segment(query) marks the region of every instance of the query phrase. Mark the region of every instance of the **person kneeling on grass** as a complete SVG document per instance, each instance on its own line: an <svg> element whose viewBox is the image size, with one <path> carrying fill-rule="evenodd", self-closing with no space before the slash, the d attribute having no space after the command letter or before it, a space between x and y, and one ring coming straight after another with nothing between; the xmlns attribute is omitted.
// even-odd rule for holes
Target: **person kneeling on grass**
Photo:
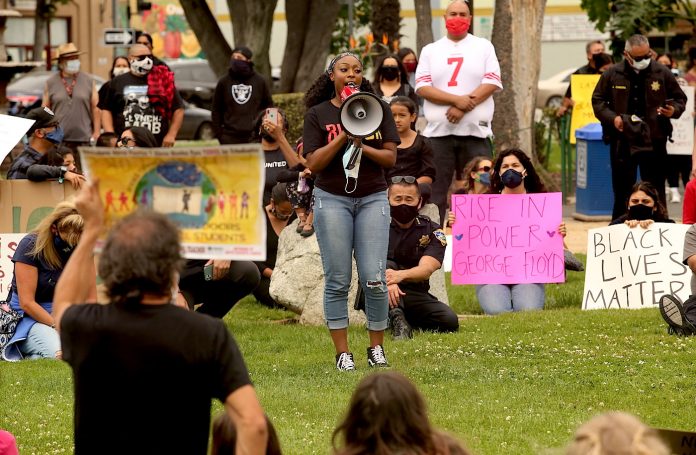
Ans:
<svg viewBox="0 0 696 455"><path fill-rule="evenodd" d="M240 454L265 454L268 427L238 346L221 320L173 306L182 262L179 230L166 216L149 211L138 211L122 219L110 232L101 253L99 269L110 305L88 304L90 284L86 278L94 268L93 249L104 227L104 209L97 184L90 184L76 197L76 206L84 221L83 233L56 287L52 317L61 337L64 360L72 367L75 399L74 439L75 453L124 454L207 454L212 397L222 401L237 429L238 437L236 447ZM122 437L125 424L129 437Z"/></svg>
<svg viewBox="0 0 696 455"><path fill-rule="evenodd" d="M437 223L418 213L422 203L418 182L414 176L392 176L388 190L391 218L386 275L389 298L389 319L394 339L406 339L412 337L412 327L439 332L453 332L459 329L457 314L447 305L428 292L430 276L441 267L447 243L445 234Z"/></svg>
<svg viewBox="0 0 696 455"><path fill-rule="evenodd" d="M688 266L692 273L691 280L691 295L683 304L677 295L663 295L659 301L659 306L662 317L668 324L668 333L685 336L696 335L696 223L687 230L684 240L684 248L683 263Z"/></svg>

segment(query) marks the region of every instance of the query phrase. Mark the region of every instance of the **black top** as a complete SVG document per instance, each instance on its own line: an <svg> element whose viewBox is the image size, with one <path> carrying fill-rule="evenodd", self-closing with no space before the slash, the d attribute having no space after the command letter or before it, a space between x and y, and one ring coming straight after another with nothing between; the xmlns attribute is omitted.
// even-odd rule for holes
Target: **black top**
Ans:
<svg viewBox="0 0 696 455"><path fill-rule="evenodd" d="M613 225L622 224L626 221L630 219L628 213L625 214L611 221L609 225ZM670 219L654 216L649 219L651 219L655 222L664 223L674 223L676 222Z"/></svg>
<svg viewBox="0 0 696 455"><path fill-rule="evenodd" d="M46 303L53 302L53 298L56 284L62 273L63 269L52 269L43 259L30 255L30 251L34 248L37 237L36 233L30 233L23 238L17 246L12 259L13 263L23 263L37 268L38 274L35 295L35 301L38 303ZM12 289L17 290L16 277L16 273L14 273L12 279Z"/></svg>
<svg viewBox="0 0 696 455"><path fill-rule="evenodd" d="M116 77L109 82L104 94L99 99L98 108L112 112L114 129L119 136L126 128L134 126L142 126L151 131L160 145L164 137L168 132L171 119L161 116L150 103L147 93L148 87L147 76L140 77L127 73ZM171 114L178 109L183 108L183 103L178 91L174 90L174 94L170 111Z"/></svg>
<svg viewBox="0 0 696 455"><path fill-rule="evenodd" d="M224 401L234 391L250 382L242 356L232 336L220 320L171 305L140 305L128 310L119 305L74 305L65 311L61 324L61 340L64 359L73 369L75 404L74 408L75 454L206 454L212 398Z"/></svg>
<svg viewBox="0 0 696 455"><path fill-rule="evenodd" d="M577 69L573 74L586 75L600 74L599 70L590 66L591 65L587 64ZM572 98L571 84L569 83L568 87L565 94L565 98Z"/></svg>
<svg viewBox="0 0 696 455"><path fill-rule="evenodd" d="M268 213L266 213L266 260L254 262L257 266L262 275L265 268L274 269L276 264L278 249L279 237L276 233L270 221ZM288 225L292 223L296 217L294 211L287 223ZM266 212L265 207L263 212Z"/></svg>
<svg viewBox="0 0 696 455"><path fill-rule="evenodd" d="M409 98L418 106L420 102L417 95L412 87L407 83L403 83L399 88L399 89L390 96L385 96L381 90L379 84L373 84L373 88L375 93L379 96L388 104L392 101L392 99L398 96L405 96Z"/></svg>
<svg viewBox="0 0 696 455"><path fill-rule="evenodd" d="M663 65L652 62L638 77L634 68L625 61L618 64L613 65L602 74L594 90L592 97L592 105L595 116L602 123L604 140L608 142L623 137L614 126L614 118L619 115L626 114L638 114L631 107L642 110L644 114L643 120L648 124L653 140L664 140L671 136L672 126L670 119L658 114L657 109L666 105L666 100L671 99L670 103L674 108L673 119L679 118L685 110L686 97L671 71Z"/></svg>
<svg viewBox="0 0 696 455"><path fill-rule="evenodd" d="M447 243L445 234L438 224L430 220L427 216L419 215L410 228L404 229L400 228L392 218L390 228L388 254L387 259L397 264L399 270L404 270L416 267L423 256L431 256L442 264L444 257ZM399 284L400 288L407 289L429 290L429 279L421 282L403 282Z"/></svg>
<svg viewBox="0 0 696 455"><path fill-rule="evenodd" d="M265 180L263 196L263 204L264 206L270 203L272 189L278 181L278 177L279 173L288 168L286 160L280 148L264 151L265 167Z"/></svg>
<svg viewBox="0 0 696 455"><path fill-rule="evenodd" d="M232 76L229 72L218 81L214 92L212 108L212 122L218 139L224 134L238 138L242 142L249 142L254 128L254 121L259 113L266 108L274 106L270 89L266 81L262 76L255 72L249 77L244 77L236 74Z"/></svg>
<svg viewBox="0 0 696 455"><path fill-rule="evenodd" d="M397 148L397 154L396 163L394 167L385 171L385 174L388 185L392 176L412 176L417 178L425 176L430 177L435 181L436 171L433 161L433 152L427 139L418 133L416 138L411 146L407 148Z"/></svg>
<svg viewBox="0 0 696 455"><path fill-rule="evenodd" d="M323 190L333 194L359 198L382 191L387 189L383 168L363 154L361 159L356 190L350 194L345 191L346 181L343 165L343 152L339 151L328 165L315 176L315 186ZM327 100L309 109L305 115L304 130L303 135L305 156L326 145L342 132L340 121L340 109ZM376 149L382 149L383 142L401 143L390 108L383 102L383 118L379 129L375 135L363 139L364 143Z"/></svg>

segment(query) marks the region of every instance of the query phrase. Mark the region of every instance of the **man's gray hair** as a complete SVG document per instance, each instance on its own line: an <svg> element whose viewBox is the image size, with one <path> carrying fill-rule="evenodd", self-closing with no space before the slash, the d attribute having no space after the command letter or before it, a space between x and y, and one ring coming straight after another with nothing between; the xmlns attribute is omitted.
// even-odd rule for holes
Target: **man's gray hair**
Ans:
<svg viewBox="0 0 696 455"><path fill-rule="evenodd" d="M630 51L634 47L645 45L649 46L649 42L647 37L639 34L635 34L628 39L625 44L625 50Z"/></svg>

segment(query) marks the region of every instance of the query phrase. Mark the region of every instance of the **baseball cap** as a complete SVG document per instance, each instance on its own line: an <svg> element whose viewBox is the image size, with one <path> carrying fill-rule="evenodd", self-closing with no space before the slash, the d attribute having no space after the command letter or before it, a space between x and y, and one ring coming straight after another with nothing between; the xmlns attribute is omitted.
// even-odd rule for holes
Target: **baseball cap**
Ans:
<svg viewBox="0 0 696 455"><path fill-rule="evenodd" d="M56 126L60 125L53 111L47 107L43 106L32 110L27 114L26 118L31 120L35 120L35 122L30 128L27 132L27 136L30 136L38 129Z"/></svg>

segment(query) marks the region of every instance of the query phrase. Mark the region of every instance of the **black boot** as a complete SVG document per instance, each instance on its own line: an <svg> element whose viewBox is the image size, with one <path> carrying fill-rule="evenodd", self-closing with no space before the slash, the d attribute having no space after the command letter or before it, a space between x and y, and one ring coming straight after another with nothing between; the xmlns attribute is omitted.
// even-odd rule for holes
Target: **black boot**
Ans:
<svg viewBox="0 0 696 455"><path fill-rule="evenodd" d="M389 317L390 325L392 329L392 335L394 340L404 340L412 338L412 329L406 320L404 312L401 308L394 308L389 310Z"/></svg>

